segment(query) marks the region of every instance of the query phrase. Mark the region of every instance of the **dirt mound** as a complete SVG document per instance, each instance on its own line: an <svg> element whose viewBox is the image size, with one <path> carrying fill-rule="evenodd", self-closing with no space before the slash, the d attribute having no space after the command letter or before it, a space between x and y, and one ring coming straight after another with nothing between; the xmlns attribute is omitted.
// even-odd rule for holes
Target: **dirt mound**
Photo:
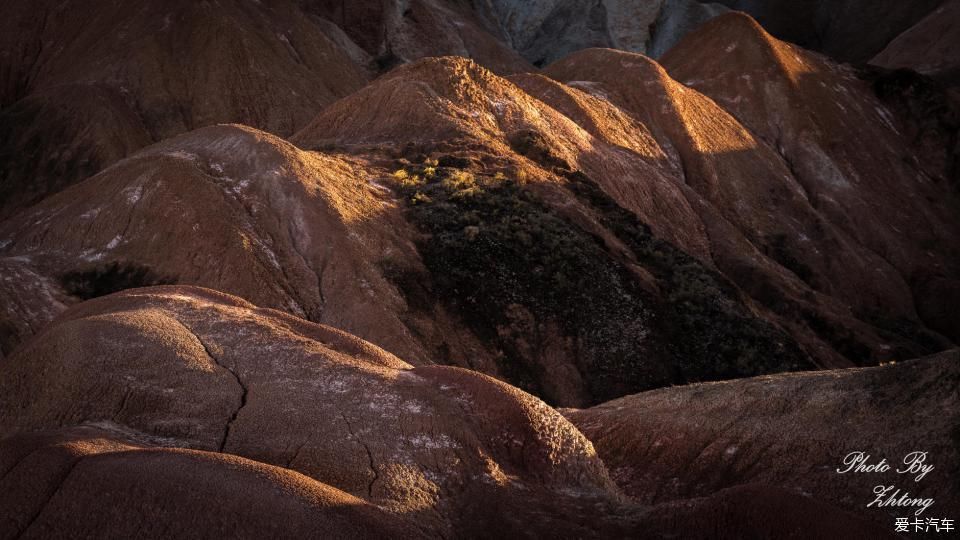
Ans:
<svg viewBox="0 0 960 540"><path fill-rule="evenodd" d="M302 152L282 140L262 132L239 126L218 126L202 129L152 146L84 182L50 198L3 226L4 252L25 258L47 277L48 291L60 290L81 300L127 288L173 282L202 285L236 294L262 305L356 332L413 359L424 357L396 316L402 304L375 266L385 250L393 250L401 258L409 249L395 232L403 226L384 212L388 198L370 182L366 170L346 160Z"/></svg>
<svg viewBox="0 0 960 540"><path fill-rule="evenodd" d="M873 311L893 311L911 317L914 303L921 319L932 328L958 340L956 320L939 316L940 306L959 291L960 231L955 218L960 207L956 194L944 177L930 177L928 169L912 159L911 140L904 134L893 115L865 82L848 69L834 64L823 57L775 40L747 15L733 13L718 17L688 36L662 59L671 76L711 97L781 154L802 189L804 198L826 220L873 255L857 272L878 274L875 284L861 284L845 295L843 286L833 288L808 280L814 288L844 298L865 318Z"/></svg>
<svg viewBox="0 0 960 540"><path fill-rule="evenodd" d="M49 295L68 294L80 300L132 287L169 283L195 284L242 296L250 301L347 330L419 365L434 362L468 367L508 381L557 405L582 406L665 385L887 359L943 349L943 341L908 323L891 331L861 322L837 299L811 289L800 275L868 291L891 284L863 271L877 259L826 225L807 204L779 157L707 98L674 82L656 63L624 52L586 51L616 76L574 88L537 76L517 76L514 84L463 58L429 59L402 66L325 110L294 138L307 152L259 131L235 126L207 128L153 146L41 204L0 227L4 256L25 257L50 283ZM823 239L833 250L824 252L803 237ZM628 85L621 69L650 85ZM750 204L765 210L748 216L739 210ZM723 151L730 142L757 150ZM567 66L576 73L576 55Z"/></svg>
<svg viewBox="0 0 960 540"><path fill-rule="evenodd" d="M80 179L90 176L152 142L142 122L120 93L106 87L83 84L69 84L36 92L0 112L0 159L4 164L0 176L0 218L7 217L17 209L26 207Z"/></svg>
<svg viewBox="0 0 960 540"><path fill-rule="evenodd" d="M0 179L1 215L88 176L142 146L196 128L222 122L240 122L285 136L300 128L324 106L362 86L371 77L366 67L358 64L329 28L306 16L292 1L282 0L268 5L233 1L217 4L186 1L126 3L19 1L5 7L5 16L0 25L0 107L4 121L0 137L0 155L11 158Z"/></svg>
<svg viewBox="0 0 960 540"><path fill-rule="evenodd" d="M712 523L709 530L722 537L736 533L748 523L772 534L791 533L813 512L821 518L810 530L847 531L858 536L872 532L870 526L834 508L766 488L719 493L713 497L644 508L622 498L589 441L556 411L517 389L470 371L446 367L414 367L355 337L210 290L188 287L158 287L120 293L75 306L4 363L8 374L0 385L0 429L10 437L0 444L0 512L11 534L55 536L65 530L127 531L149 515L144 535L162 535L191 524L243 536L259 534L264 528L294 535L330 525L346 537L378 535L487 537L491 534L567 537L632 537L652 529L669 536L699 529L690 519ZM765 495L747 510L736 507L755 494ZM187 488L200 498L179 496Z"/></svg>
<svg viewBox="0 0 960 540"><path fill-rule="evenodd" d="M451 532L465 519L490 520L495 509L530 497L529 510L554 506L556 514L542 522L563 521L559 506L577 508L616 503L616 493L591 445L560 415L535 398L483 375L450 367L415 368L376 347L332 328L314 325L283 313L253 307L242 300L204 289L171 287L130 291L84 303L71 310L6 361L0 424L7 434L93 422L114 422L165 441L165 445L229 453L297 471L398 514L417 514L421 527ZM526 525L524 509L516 511L508 521L516 527ZM490 508L467 510L479 498L489 502Z"/></svg>
<svg viewBox="0 0 960 540"><path fill-rule="evenodd" d="M12 438L0 442L0 492L0 536L7 538L61 538L74 537L211 538L225 535L234 538L275 537L281 530L284 536L352 538L388 537L412 538L417 536L415 527L358 498L287 469L267 465L230 455L162 446L166 442L107 422L97 426L85 426Z"/></svg>
<svg viewBox="0 0 960 540"><path fill-rule="evenodd" d="M863 508L872 498L875 485L897 484L915 497L936 499L925 515L956 507L960 498L954 479L960 474L956 427L960 414L960 352L955 350L933 357L875 368L774 376L738 381L659 390L627 397L591 409L567 412L567 416L591 439L619 486L642 503L653 504L712 494L729 487L754 483L782 487L848 509L892 527L894 517L914 513L903 508ZM849 453L858 451L872 455L870 464L884 459L893 467L904 468L902 460L914 451L928 452L926 463L936 468L918 483L896 474L837 474Z"/></svg>
<svg viewBox="0 0 960 540"><path fill-rule="evenodd" d="M934 336L926 337L914 309L910 289L896 268L830 219L831 215L813 206L806 189L773 144L757 136L709 98L673 80L660 65L640 55L603 49L578 52L546 68L547 75L607 100L648 126L655 140L682 166L678 180L691 188L685 194L708 232L711 258L717 267L778 318L825 365L843 365L845 361L828 351L833 350L858 363L890 359L890 341L913 331L893 329L883 318L900 321L906 327L920 328L919 333L906 341L927 342L932 348L910 346L896 355L915 356L923 351L934 352L943 340ZM766 65L777 64L777 57L771 49L759 47L752 54ZM741 22L751 28L756 24L741 15L726 15L715 20Z"/></svg>

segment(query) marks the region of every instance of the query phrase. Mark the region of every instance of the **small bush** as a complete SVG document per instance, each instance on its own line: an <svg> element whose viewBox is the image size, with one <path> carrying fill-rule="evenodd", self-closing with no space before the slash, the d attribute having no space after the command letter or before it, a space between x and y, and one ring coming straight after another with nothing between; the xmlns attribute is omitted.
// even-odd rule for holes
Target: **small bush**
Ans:
<svg viewBox="0 0 960 540"><path fill-rule="evenodd" d="M175 279L157 275L149 267L135 263L125 262L111 262L111 263L93 268L69 272L61 277L61 282L68 294L84 300L100 297L124 290L152 286L177 283Z"/></svg>
<svg viewBox="0 0 960 540"><path fill-rule="evenodd" d="M675 354L684 382L725 379L812 368L811 361L790 336L766 321L755 316L745 304L738 289L722 275L704 266L696 259L669 243L654 236L649 226L639 221L636 215L621 207L581 172L567 174L570 188L584 204L594 207L602 219L602 223L630 248L638 261L656 278L662 294L659 310L659 332L666 337Z"/></svg>
<svg viewBox="0 0 960 540"><path fill-rule="evenodd" d="M428 204L432 202L432 198L428 195L422 192L418 191L410 198L411 204L415 205Z"/></svg>

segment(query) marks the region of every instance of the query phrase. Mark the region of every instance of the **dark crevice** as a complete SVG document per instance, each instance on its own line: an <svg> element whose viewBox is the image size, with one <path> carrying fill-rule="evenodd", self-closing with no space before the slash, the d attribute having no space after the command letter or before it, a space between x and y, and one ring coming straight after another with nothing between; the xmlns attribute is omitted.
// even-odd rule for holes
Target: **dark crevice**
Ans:
<svg viewBox="0 0 960 540"><path fill-rule="evenodd" d="M372 496L373 487L379 478L379 474L376 468L374 459L371 451L368 445L359 438L355 433L350 422L342 412L341 417L346 425L351 438L363 447L368 458L368 465L373 477L368 484L367 489L368 495L368 499L372 500L373 494Z"/></svg>
<svg viewBox="0 0 960 540"><path fill-rule="evenodd" d="M321 310L326 306L326 297L323 288L323 281L326 270L329 265L331 249L328 247L326 255L321 264L319 271L315 272L317 279L318 293L321 303Z"/></svg>
<svg viewBox="0 0 960 540"><path fill-rule="evenodd" d="M206 352L219 366L223 368L231 374L235 380L237 384L241 389L240 404L231 416L226 425L224 431L219 447L219 452L223 453L229 438L232 426L238 417L241 410L246 406L248 394L248 390L240 378L235 371L220 363L210 352L206 345L201 342Z"/></svg>
<svg viewBox="0 0 960 540"><path fill-rule="evenodd" d="M325 305L325 299L322 286L323 271L326 269L327 259L325 259L319 272L315 270L313 264L307 258L298 244L297 237L295 233L293 222L288 222L287 232L291 247L306 267L313 275L317 283L318 296L321 302L321 313L306 313L311 320L318 321L322 313L323 306Z"/></svg>
<svg viewBox="0 0 960 540"><path fill-rule="evenodd" d="M118 416L119 416L123 413L127 406L129 399L132 395L132 391L128 389L124 393L120 405L115 413L112 415L111 420L116 421Z"/></svg>
<svg viewBox="0 0 960 540"><path fill-rule="evenodd" d="M301 443L293 453L290 458L287 462L284 468L292 470L292 465L297 459L300 455L305 446L310 442L310 438Z"/></svg>
<svg viewBox="0 0 960 540"><path fill-rule="evenodd" d="M17 540L24 536L29 529L35 524L49 504L55 498L77 466L84 458L79 456L71 465L70 468L62 477L57 488L46 500L34 515L30 519L23 528L18 531L17 535L12 538Z"/></svg>
<svg viewBox="0 0 960 540"><path fill-rule="evenodd" d="M231 374L241 391L240 399L240 403L226 423L222 437L218 446L218 451L223 453L230 436L232 426L238 417L242 409L246 406L248 397L248 389L236 372L231 368L220 362L218 358L213 354L205 342L191 329L181 322L181 325L197 339L207 356L218 366Z"/></svg>

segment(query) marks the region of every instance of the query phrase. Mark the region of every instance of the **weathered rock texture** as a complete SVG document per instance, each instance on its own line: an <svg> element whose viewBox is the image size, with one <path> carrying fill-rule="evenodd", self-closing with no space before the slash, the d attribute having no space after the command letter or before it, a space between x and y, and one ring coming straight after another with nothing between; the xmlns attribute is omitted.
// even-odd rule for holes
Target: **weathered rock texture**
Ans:
<svg viewBox="0 0 960 540"><path fill-rule="evenodd" d="M533 516L519 509L564 504L579 508L591 501L615 503L615 491L589 442L553 410L535 398L485 376L449 366L415 368L380 349L334 329L310 324L287 314L257 308L237 298L206 290L180 287L137 290L91 301L74 308L5 362L0 428L7 435L92 422L113 422L167 441L168 445L232 454L291 469L399 514L417 513L419 526L448 533L473 519L487 521L526 497L533 504L516 507L502 527L521 529ZM546 520L563 519L558 507Z"/></svg>
<svg viewBox="0 0 960 540"><path fill-rule="evenodd" d="M477 11L488 19L489 26L503 34L507 42L527 59L540 67L581 49L595 47L608 47L643 53L656 57L665 52L685 34L726 9L718 4L704 4L690 0L661 0L643 1L605 0L598 2L586 2L571 0L543 0L529 1L507 0L474 0Z"/></svg>
<svg viewBox="0 0 960 540"><path fill-rule="evenodd" d="M24 259L53 285L43 298L67 294L82 299L136 286L174 282L207 286L351 332L420 365L433 362L465 366L501 378L562 406L581 406L659 386L799 369L867 364L937 352L950 344L929 327L954 336L948 309L955 279L954 196L891 155L910 150L867 88L819 57L810 57L843 100L853 119L836 121L813 101L821 95L794 91L789 81L801 71L777 67L782 54L806 55L768 37L743 15L728 15L690 39L720 40L747 70L774 69L770 86L737 86L747 97L740 108L683 86L656 63L641 55L598 49L579 52L549 67L551 78L527 74L504 79L466 59L447 57L406 64L326 109L292 139L300 148L248 127L224 126L203 129L153 146L0 225L0 254ZM865 129L885 143L866 159L832 141L849 140ZM730 27L748 30L733 47L727 41ZM43 323L15 324L19 337ZM684 44L667 58L678 63Z"/></svg>
<svg viewBox="0 0 960 540"><path fill-rule="evenodd" d="M960 491L955 480L960 477L959 426L960 418L960 351L954 350L932 357L874 368L765 377L739 381L664 389L623 398L591 409L566 411L567 416L595 445L618 485L628 494L649 505L707 495L738 485L759 484L775 486L858 512L892 528L894 518L913 513L918 508L864 508L875 497L873 490L876 485L896 485L915 498L934 498L934 505L922 514L927 517L943 514L960 505ZM928 452L926 464L935 466L919 483L914 480L915 475L854 473L838 474L846 455L857 450L867 453L874 464L885 458L893 468L904 468L903 459L915 450Z"/></svg>
<svg viewBox="0 0 960 540"><path fill-rule="evenodd" d="M871 261L858 270L860 279L878 279L873 286L862 282L847 292L834 288L830 294L843 298L864 318L890 301L899 304L898 311L915 309L927 325L955 340L960 338L960 328L944 303L956 303L960 290L958 202L945 177L933 174L912 158L911 141L891 113L866 85L850 71L812 53L773 39L755 22L743 14L729 14L717 18L686 38L662 60L671 76L711 97L781 155L809 204L827 222L831 223L871 254ZM815 289L826 290L815 275L804 277ZM805 235L818 245L817 235ZM940 246L935 252L925 246Z"/></svg>
<svg viewBox="0 0 960 540"><path fill-rule="evenodd" d="M852 514L769 487L730 490L705 499L647 509L621 497L589 441L557 412L530 395L489 378L457 367L414 367L353 336L209 290L187 287L158 287L126 292L87 302L70 310L7 361L0 385L0 428L9 438L0 444L0 510L5 536L48 537L79 531L96 535L128 533L154 538L191 528L187 536L206 537L214 533L240 536L311 534L326 526L342 537L488 537L491 532L514 537L635 537L652 531L665 536L689 530L706 537L731 535L748 525L757 533L784 537L803 531L857 538L884 537L883 532Z"/></svg>
<svg viewBox="0 0 960 540"><path fill-rule="evenodd" d="M953 85L960 84L960 60L956 52L960 47L960 5L957 0L947 0L932 13L898 36L875 57L869 63L890 69L905 68L912 69L922 74L942 79Z"/></svg>
<svg viewBox="0 0 960 540"><path fill-rule="evenodd" d="M178 0L170 2L124 3L108 2L12 2L0 23L0 49L4 52L0 66L0 155L7 164L0 173L0 217L97 171L146 144L199 127L222 122L240 122L286 136L300 127L325 105L359 88L371 77L365 66L356 64L348 49L327 35L331 29L305 16L292 1L283 0L269 4L230 1L218 4Z"/></svg>
<svg viewBox="0 0 960 540"><path fill-rule="evenodd" d="M829 372L675 388L569 414L598 441L615 479L585 436L547 404L582 407L656 388L792 371L872 365L943 351L959 340L960 248L957 117L950 95L948 6L892 44L879 61L924 70L852 69L773 38L748 16L686 0L596 2L480 0L82 2L7 2L0 26L0 434L0 538L79 536L204 537L502 537L879 538L893 530L885 521L870 524L852 498L861 480L822 474L848 446L880 439L879 417L892 453L927 437L940 474L925 492L956 506L957 355L863 371ZM843 1L832 28L818 27L826 2L796 2L778 14L810 21L819 47L863 54L929 2L901 3L868 16L881 22L858 47L847 47L848 11L864 3ZM663 66L634 50L657 56L703 20L713 18L662 55Z"/></svg>
<svg viewBox="0 0 960 540"><path fill-rule="evenodd" d="M118 425L105 422L99 424L20 436L0 442L0 538L122 538L219 538L311 537L350 538L416 538L419 531L409 523L365 501L293 471L225 454L169 447L171 441L145 435Z"/></svg>

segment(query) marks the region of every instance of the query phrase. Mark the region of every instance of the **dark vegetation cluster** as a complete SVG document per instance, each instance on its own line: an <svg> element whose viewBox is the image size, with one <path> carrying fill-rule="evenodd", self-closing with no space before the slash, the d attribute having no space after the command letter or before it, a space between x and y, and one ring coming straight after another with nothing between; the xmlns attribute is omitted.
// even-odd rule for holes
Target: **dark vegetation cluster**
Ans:
<svg viewBox="0 0 960 540"><path fill-rule="evenodd" d="M651 294L606 248L602 241L558 214L521 183L502 175L477 177L463 170L443 168L430 161L398 171L394 176L407 204L409 220L425 234L418 248L430 274L431 286L480 336L498 341L504 353L504 374L529 391L535 378L500 330L517 304L530 311L541 325L550 321L575 340L580 369L588 371L592 397L598 400L660 386L696 381L724 379L813 367L806 356L786 333L754 316L740 300L739 292L721 276L670 244L658 239L630 212L620 207L582 173L570 172L568 187L581 203L594 210L604 226L632 250L636 260L655 277L662 294ZM405 294L424 297L421 286L408 276L394 279Z"/></svg>
<svg viewBox="0 0 960 540"><path fill-rule="evenodd" d="M647 337L650 315L643 292L606 253L595 239L559 216L516 182L503 176L479 177L461 170L440 167L428 162L425 166L399 171L395 177L408 203L408 218L426 235L418 246L437 296L448 302L479 336L497 343L506 357L502 367L509 378L526 389L537 392L535 367L526 362L512 341L501 334L518 307L531 313L538 323L529 338L534 340L544 324L552 323L577 343L578 357L590 371L591 392L598 400L615 395L614 387L649 388L671 382L650 379L650 366L643 363L649 348ZM414 285L401 279L400 288L416 294Z"/></svg>
<svg viewBox="0 0 960 540"><path fill-rule="evenodd" d="M661 291L660 306L660 331L665 335L675 361L679 364L685 382L738 378L768 373L806 369L814 367L808 357L788 334L753 314L743 302L741 293L724 277L673 245L654 236L650 228L632 213L618 205L591 180L580 172L568 173L568 186L581 201L595 209L603 224L630 248L636 260L654 276Z"/></svg>
<svg viewBox="0 0 960 540"><path fill-rule="evenodd" d="M134 288L173 284L177 282L172 278L158 275L149 267L136 263L115 261L103 265L69 272L61 276L61 282L68 294L83 300L95 298Z"/></svg>

